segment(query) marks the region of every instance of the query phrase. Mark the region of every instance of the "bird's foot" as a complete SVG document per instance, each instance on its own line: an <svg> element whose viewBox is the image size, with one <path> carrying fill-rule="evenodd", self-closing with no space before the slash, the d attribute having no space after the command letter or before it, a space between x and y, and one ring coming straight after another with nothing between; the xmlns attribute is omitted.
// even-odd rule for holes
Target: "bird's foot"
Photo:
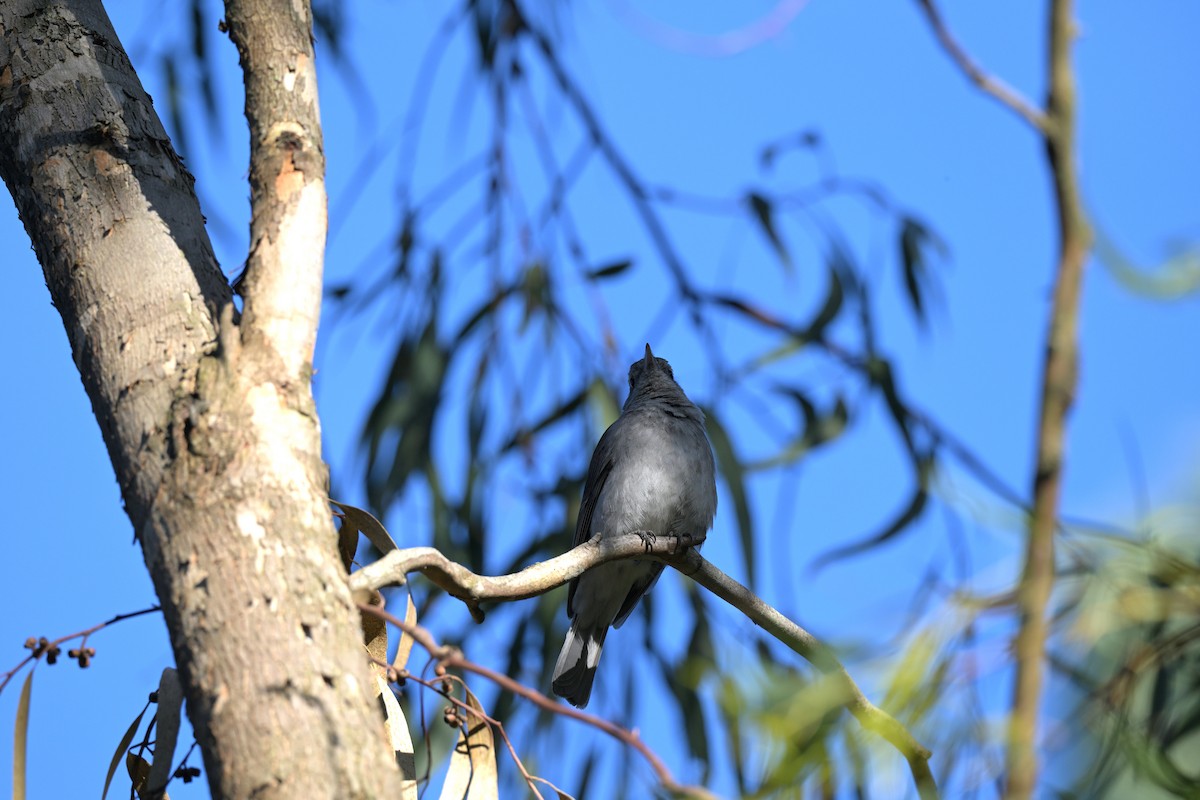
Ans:
<svg viewBox="0 0 1200 800"><path fill-rule="evenodd" d="M683 533L672 536L675 540L675 545L672 550L672 553L678 553L692 547L697 547L702 544L706 539L706 534L702 534L696 535L688 533Z"/></svg>
<svg viewBox="0 0 1200 800"><path fill-rule="evenodd" d="M641 540L646 553L652 552L657 536L653 532L646 530L638 530L634 532Z"/></svg>
<svg viewBox="0 0 1200 800"><path fill-rule="evenodd" d="M664 534L664 537L673 540L669 552L675 555L689 548L698 546L706 540L706 534L697 535L686 533ZM647 530L638 530L633 532L640 538L647 553L651 553L654 549L659 535Z"/></svg>

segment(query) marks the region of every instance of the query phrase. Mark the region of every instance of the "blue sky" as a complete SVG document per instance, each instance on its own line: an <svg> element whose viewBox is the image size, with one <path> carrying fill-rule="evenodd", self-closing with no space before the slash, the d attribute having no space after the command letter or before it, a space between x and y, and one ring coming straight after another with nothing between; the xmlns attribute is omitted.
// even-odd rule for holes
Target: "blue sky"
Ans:
<svg viewBox="0 0 1200 800"><path fill-rule="evenodd" d="M1013 487L1028 486L1040 360L1054 253L1053 212L1041 144L1014 114L974 90L938 48L914 3L811 2L776 37L723 59L681 52L617 3L579 2L560 12L565 58L626 157L650 183L734 199L755 183L778 189L811 180L813 160L791 154L769 176L758 172L757 154L766 142L809 128L820 132L843 175L876 180L897 203L934 226L949 248L940 272L943 296L928 336L912 325L895 272L879 269L884 349L901 365L902 385L915 401L971 445ZM155 601L94 420L25 233L5 193L0 228L11 288L0 297L7 391L0 393L0 488L14 513L0 598L8 610L0 621L0 670L20 660L27 635L57 636ZM1083 3L1077 57L1081 95L1080 142L1084 193L1096 220L1132 260L1148 267L1199 236L1200 130L1196 4L1179 1L1137 4ZM1130 525L1139 516L1139 482L1144 480L1153 507L1195 498L1199 375L1188 356L1200 332L1198 296L1163 303L1135 295L1093 261L1086 278L1082 323L1083 359L1078 404L1072 418L1063 512ZM936 520L902 542L813 575L812 557L873 528L901 501L903 465L874 427L808 459L798 472L754 488L759 525L788 538L788 558L764 570L763 592L818 633L852 641L895 629L918 574L945 549ZM397 138L427 44L446 10L431 3L352 5L348 49L365 83L358 86L320 59L332 230L327 267L330 282L351 279L395 228L397 156L392 148L363 176L355 171L369 141ZM99 793L112 748L171 658L162 621L149 616L97 634L95 665L81 674L71 662L37 670L30 737L30 798ZM633 256L639 271L606 291L622 351L609 368L615 383L648 336L696 399L711 399L715 383L682 323L657 328L650 320L670 288L629 208L601 170L588 167L575 194L596 263ZM752 227L689 212L666 213L684 258L704 285L780 293L805 308L816 302L821 287L804 268L816 255L799 224L784 229L798 269L784 274ZM223 267L232 274L244 255L247 222L246 147L236 54L214 31L224 122L218 132L193 123L189 158ZM353 474L357 435L387 354L374 345L386 320L377 317L366 335L342 322L319 343L317 395L333 474ZM474 153L487 127L463 35L448 45L432 91L412 181L418 194ZM978 61L1035 101L1042 96L1042 4L965 4L946 10L952 30ZM979 585L995 589L1015 573L1019 529L1000 507L961 475L950 475L946 494L967 509ZM146 3L113 4L114 25L162 114L167 94L158 65L162 52L185 45L183 33ZM639 3L643 13L672 29L720 35L764 14L774 3L709 4ZM893 247L870 212L849 202L840 206L864 264ZM741 567L725 495L706 556L736 575ZM566 158L578 132L566 111L546 108L545 120ZM9 752L17 685L0 695L0 752ZM730 327L723 343L731 357L755 354L762 341ZM742 419L732 431L743 453L765 452L769 443ZM678 775L690 777L683 756L662 744ZM830 377L818 371L796 378L819 388ZM172 787L174 797L204 797L202 788ZM520 177L536 185L536 165L521 161ZM466 620L446 610L447 626ZM790 499L779 506L780 480Z"/></svg>

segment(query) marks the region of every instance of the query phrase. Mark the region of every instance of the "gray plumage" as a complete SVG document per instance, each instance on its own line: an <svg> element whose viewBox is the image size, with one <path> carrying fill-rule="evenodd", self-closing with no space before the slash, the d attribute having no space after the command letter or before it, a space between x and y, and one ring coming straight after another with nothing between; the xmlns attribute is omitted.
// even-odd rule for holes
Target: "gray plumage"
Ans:
<svg viewBox="0 0 1200 800"><path fill-rule="evenodd" d="M593 453L585 483L574 541L576 547L599 532L612 540L641 531L663 536L686 535L701 537L712 526L717 502L713 454L704 429L704 413L692 403L675 381L668 361L655 357L647 343L644 358L632 364L629 371L630 392L619 418L605 431ZM552 691L579 708L587 705L600 655L609 627L620 627L644 594L654 585L665 565L646 559L625 559L597 566L570 582L566 610L572 622L554 671Z"/></svg>

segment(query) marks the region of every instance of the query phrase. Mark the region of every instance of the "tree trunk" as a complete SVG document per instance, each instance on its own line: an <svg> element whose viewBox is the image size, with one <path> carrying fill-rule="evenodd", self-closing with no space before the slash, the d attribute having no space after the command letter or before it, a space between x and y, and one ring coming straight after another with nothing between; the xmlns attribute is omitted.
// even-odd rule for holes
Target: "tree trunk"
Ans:
<svg viewBox="0 0 1200 800"><path fill-rule="evenodd" d="M126 506L165 614L214 798L346 798L399 796L399 777L371 691L358 620L338 557L327 503L319 427L309 385L323 246L324 196L318 125L276 141L276 159L251 174L274 187L279 214L261 214L256 196L252 291L244 324L238 324L227 284L217 267L189 175L174 151L101 6L93 0L8 0L0 5L0 167L37 253L116 471ZM313 84L301 93L316 111L310 43L296 74ZM296 235L308 260L286 265ZM251 4L251 14L298 13L289 2L267 12ZM284 82L296 59L286 49L277 58L293 60L276 72ZM320 217L316 246L311 225L294 223Z"/></svg>

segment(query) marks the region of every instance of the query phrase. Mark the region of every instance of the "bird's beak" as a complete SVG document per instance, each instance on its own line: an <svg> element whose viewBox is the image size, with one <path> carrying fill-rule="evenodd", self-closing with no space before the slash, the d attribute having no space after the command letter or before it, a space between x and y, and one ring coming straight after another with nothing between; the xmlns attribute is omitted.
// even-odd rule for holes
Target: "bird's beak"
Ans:
<svg viewBox="0 0 1200 800"><path fill-rule="evenodd" d="M654 364L654 357L649 344L647 343L645 347L644 366L646 369L650 369Z"/></svg>

